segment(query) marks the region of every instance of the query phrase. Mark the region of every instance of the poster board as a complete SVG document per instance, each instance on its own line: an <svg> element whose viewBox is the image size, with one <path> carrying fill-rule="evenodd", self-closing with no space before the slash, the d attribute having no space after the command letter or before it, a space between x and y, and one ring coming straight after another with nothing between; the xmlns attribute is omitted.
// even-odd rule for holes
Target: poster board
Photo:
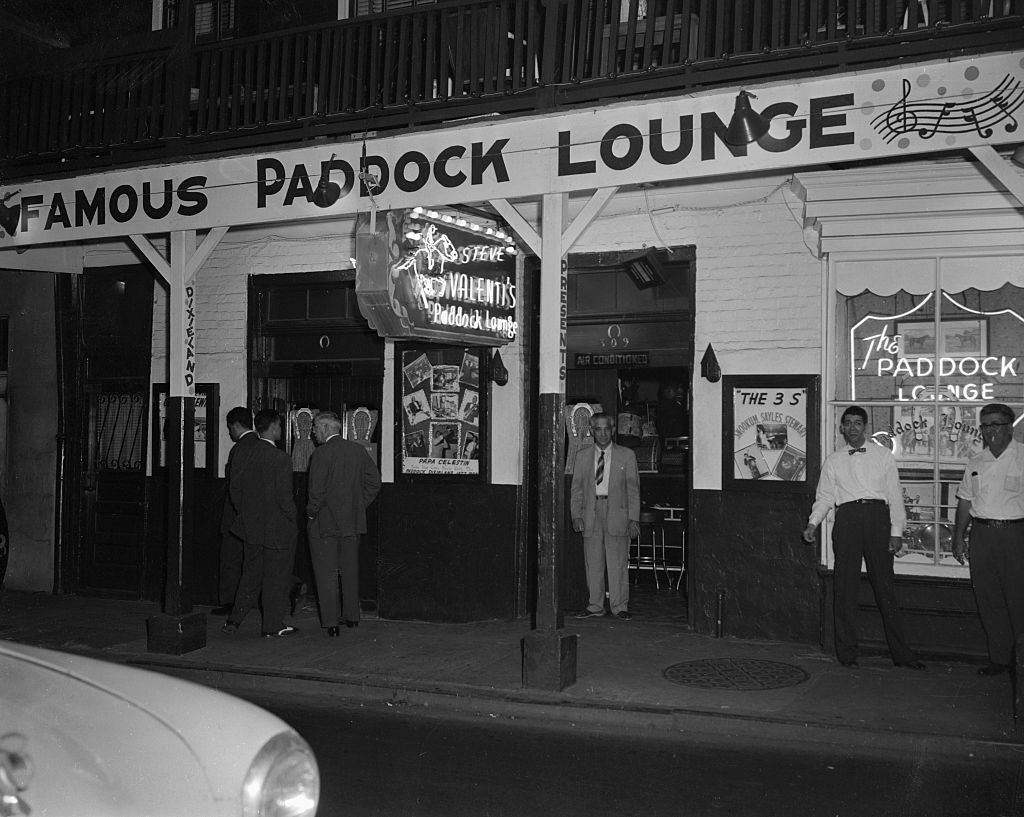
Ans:
<svg viewBox="0 0 1024 817"><path fill-rule="evenodd" d="M220 430L219 411L219 384L196 384L194 428L194 471L213 476L217 475L219 445L218 434ZM153 414L152 432L153 440L153 470L167 468L166 452L167 444L166 430L168 389L167 384L153 384L152 406Z"/></svg>
<svg viewBox="0 0 1024 817"><path fill-rule="evenodd" d="M482 347L458 347L427 345L396 345L398 371L397 426L401 431L396 451L396 473L403 477L450 477L481 481L485 479L488 446L487 427L487 390L489 357Z"/></svg>
<svg viewBox="0 0 1024 817"><path fill-rule="evenodd" d="M818 379L814 376L767 376L727 376L723 378L723 486L727 489L782 491L802 491L815 489L820 458L818 404Z"/></svg>

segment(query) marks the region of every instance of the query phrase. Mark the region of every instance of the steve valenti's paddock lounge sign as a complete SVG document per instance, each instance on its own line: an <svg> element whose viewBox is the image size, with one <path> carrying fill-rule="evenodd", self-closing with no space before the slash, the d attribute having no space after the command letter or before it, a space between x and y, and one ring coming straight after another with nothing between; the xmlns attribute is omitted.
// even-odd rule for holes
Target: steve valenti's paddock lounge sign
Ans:
<svg viewBox="0 0 1024 817"><path fill-rule="evenodd" d="M501 345L517 337L515 265L516 249L510 236L453 216L417 210L378 213L373 228L369 217L361 214L356 225L356 293L361 312L378 334L388 338L417 338L439 342L475 345Z"/></svg>
<svg viewBox="0 0 1024 817"><path fill-rule="evenodd" d="M756 87L755 107L772 122L768 133L751 146L729 146L724 138L739 89L697 94L637 104L630 103L552 116L501 120L372 140L363 145L353 142L120 171L23 185L7 205L21 209L20 222L13 238L0 230L0 248L117 236L344 216L376 207L385 210L531 196L661 180L688 179L845 161L870 160L1021 141L1018 123L1024 101L1024 51L945 62L931 62L871 72ZM336 188L337 196L313 197L321 176ZM376 177L372 190L359 178ZM17 192L8 185L0 195Z"/></svg>

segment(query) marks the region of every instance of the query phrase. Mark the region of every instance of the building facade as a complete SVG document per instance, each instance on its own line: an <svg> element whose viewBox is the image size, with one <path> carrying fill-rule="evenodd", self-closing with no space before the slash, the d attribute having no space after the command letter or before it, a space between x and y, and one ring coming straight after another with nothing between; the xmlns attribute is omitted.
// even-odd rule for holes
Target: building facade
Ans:
<svg viewBox="0 0 1024 817"><path fill-rule="evenodd" d="M31 181L38 168L10 154L1 193L16 191L17 224L0 239L0 311L9 324L4 501L11 533L6 587L160 598L164 577L169 480L160 401L173 392L172 340L183 325L196 412L193 517L188 580L194 603L213 603L224 465L230 447L222 419L233 405L274 408L293 420L303 407L375 413L369 439L385 482L365 549L361 593L385 617L451 621L531 616L545 590L542 564L555 564L561 608L578 608L582 590L581 546L564 519L564 461L575 449L574 406L611 410L641 457L645 500L668 543L661 577L682 589L690 626L701 632L829 645L831 579L827 524L817 549L800 542L821 460L838 442L838 415L852 402L867 406L876 438L898 458L910 523L897 586L914 645L935 653L976 654L984 650L967 574L949 553L955 484L978 440L977 409L995 399L1024 410L1021 374L1021 171L1011 160L1024 89L1024 53L1012 47L1024 19L1012 3L976 19L962 3L867 3L852 25L866 31L892 18L891 50L822 75L780 79L751 59L743 76L694 92L693 57L749 30L710 4L567 3L504 19L509 67L503 94L473 93L480 69L465 66L454 38L451 69L429 80L476 107L491 100L496 119L457 122L458 106L411 131L386 104L355 119L355 139L318 136L316 119L265 144L212 142L217 154L86 167ZM361 300L359 221L418 208L516 236L514 332L502 337L379 337ZM565 101L550 110L510 112L519 81L534 92L552 57L599 73L621 102ZM173 233L195 229L199 239L225 228L194 273L184 305L152 270L152 255L173 258ZM339 32L380 23L381 49L429 30L431 17L419 9L354 9ZM851 3L817 3L792 11L823 48L844 40ZM562 51L529 35L542 21L582 32L589 12L606 51ZM738 143L730 133L746 89L768 129ZM250 101L203 107L203 89L188 125L209 128ZM326 84L332 66L296 51L272 53ZM951 60L949 30L974 37L975 46ZM431 446L449 426L461 456L446 457ZM296 72L281 105L303 105ZM880 621L866 613L866 637L881 643ZM467 393L479 407L476 426L464 419ZM200 42L195 65L219 71ZM780 42L769 51L779 60L797 58ZM629 98L645 75L647 99ZM431 407L416 421L419 390ZM451 391L434 380L457 372ZM708 78L725 68L708 56ZM779 19L763 30L780 38Z"/></svg>

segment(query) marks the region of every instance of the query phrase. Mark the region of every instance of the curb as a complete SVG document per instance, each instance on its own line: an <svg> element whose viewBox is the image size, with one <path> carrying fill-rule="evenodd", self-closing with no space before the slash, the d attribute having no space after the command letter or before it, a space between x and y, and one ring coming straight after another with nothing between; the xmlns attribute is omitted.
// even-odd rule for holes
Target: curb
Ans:
<svg viewBox="0 0 1024 817"><path fill-rule="evenodd" d="M874 756L884 751L975 760L1010 754L1024 758L1024 727L1009 725L1004 740L979 739L961 735L900 731L845 723L841 724L648 705L624 707L615 701L577 701L558 693L517 691L450 683L431 684L408 679L276 672L229 665L196 666L170 660L134 656L119 658L129 665L173 675L234 694L259 696L298 693L336 704L343 703L392 708L401 706L425 716L499 719L531 727L572 728L593 731L616 729L709 741L730 740L762 744L767 741L806 744L808 749L820 752L823 746L840 746L845 750Z"/></svg>

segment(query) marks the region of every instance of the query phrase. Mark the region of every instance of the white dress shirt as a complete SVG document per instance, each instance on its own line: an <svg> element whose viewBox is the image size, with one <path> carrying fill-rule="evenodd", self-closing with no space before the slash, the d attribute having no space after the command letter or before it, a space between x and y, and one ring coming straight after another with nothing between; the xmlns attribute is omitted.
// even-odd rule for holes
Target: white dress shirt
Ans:
<svg viewBox="0 0 1024 817"><path fill-rule="evenodd" d="M823 465L809 522L817 527L833 507L859 499L879 499L885 501L889 508L891 536L902 536L906 521L906 512L895 459L888 449L867 439L864 452L850 453L852 449L847 445L830 454Z"/></svg>
<svg viewBox="0 0 1024 817"><path fill-rule="evenodd" d="M971 501L971 516L989 519L1024 519L1024 445L1012 439L999 457L995 457L990 449L985 449L971 458L965 470L963 479L957 491L957 498Z"/></svg>

